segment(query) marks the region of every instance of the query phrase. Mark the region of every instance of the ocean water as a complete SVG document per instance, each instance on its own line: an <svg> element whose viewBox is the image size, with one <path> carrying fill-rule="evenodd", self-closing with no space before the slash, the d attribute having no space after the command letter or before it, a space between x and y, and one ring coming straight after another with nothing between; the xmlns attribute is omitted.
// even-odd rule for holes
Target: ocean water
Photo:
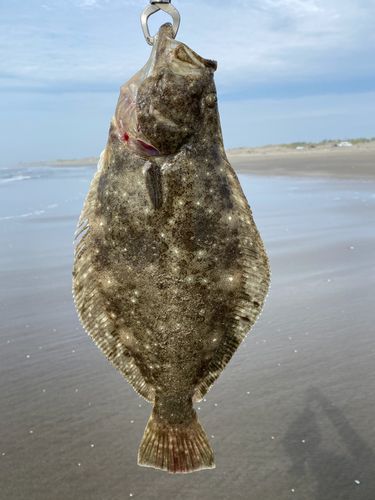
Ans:
<svg viewBox="0 0 375 500"><path fill-rule="evenodd" d="M11 168L0 168L0 220L1 230L5 243L0 252L0 262L5 265L8 269L14 266L18 269L24 266L42 264L47 255L51 265L57 264L72 251L66 253L67 245L66 234L62 228L74 228L88 190L95 168L89 167L70 168L26 167L13 167ZM67 240L71 243L73 236ZM12 247L12 251L7 250Z"/></svg>
<svg viewBox="0 0 375 500"><path fill-rule="evenodd" d="M375 496L375 353L373 304L374 300L374 223L375 193L373 181L239 176L269 255L272 273L272 286L262 315L236 354L197 410L215 453L216 470L176 476L136 465L137 450L151 409L105 359L80 326L71 295L74 231L95 167L16 167L0 169L0 270L1 276L0 325L0 399L1 403L0 488L5 499L46 499L113 500L129 498L154 499L242 499L373 500Z"/></svg>

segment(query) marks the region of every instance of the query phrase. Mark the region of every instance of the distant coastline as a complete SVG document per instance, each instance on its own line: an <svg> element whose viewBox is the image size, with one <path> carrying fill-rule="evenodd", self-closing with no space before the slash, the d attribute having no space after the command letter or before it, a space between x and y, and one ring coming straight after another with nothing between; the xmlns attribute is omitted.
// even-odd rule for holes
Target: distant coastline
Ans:
<svg viewBox="0 0 375 500"><path fill-rule="evenodd" d="M273 145L269 145L257 147L244 147L231 149L227 149L226 153L231 160L241 157L250 159L256 157L287 155L292 155L292 156L309 154L310 155L328 154L369 153L375 153L375 138L371 139L352 139L346 140L353 145L349 147L336 147L342 140L332 141L324 141L320 143L311 143L299 142L287 144ZM99 157L88 157L80 159L61 159L49 161L26 162L22 162L10 166L54 166L58 167L87 166L96 166L99 160Z"/></svg>
<svg viewBox="0 0 375 500"><path fill-rule="evenodd" d="M245 147L226 150L227 157L236 172L257 175L281 175L311 177L350 178L375 179L375 139L348 140L352 145L339 147L340 141L324 141L320 143L299 143L253 147ZM22 163L7 166L11 167L76 167L89 166L96 167L99 158L93 157L88 157L81 159L71 159Z"/></svg>
<svg viewBox="0 0 375 500"><path fill-rule="evenodd" d="M256 148L239 148L226 151L227 156L235 171L240 174L283 176L356 179L371 180L375 179L375 140L349 141L353 145L338 147L339 142L326 142L318 144L292 145L267 146Z"/></svg>
<svg viewBox="0 0 375 500"><path fill-rule="evenodd" d="M62 167L85 166L96 166L100 158L92 157L87 157L82 159L60 159L52 161L27 162L20 162L17 164L11 166L47 166Z"/></svg>

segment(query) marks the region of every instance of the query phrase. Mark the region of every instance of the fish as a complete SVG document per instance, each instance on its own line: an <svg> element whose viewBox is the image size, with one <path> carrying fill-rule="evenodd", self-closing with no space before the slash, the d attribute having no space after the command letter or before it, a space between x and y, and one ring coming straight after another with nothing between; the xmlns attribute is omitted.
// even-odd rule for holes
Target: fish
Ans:
<svg viewBox="0 0 375 500"><path fill-rule="evenodd" d="M203 58L183 43L175 40L171 25L167 22L157 32L149 62L122 87L115 114L111 121L107 145L101 157L78 223L73 274L73 295L82 325L112 364L153 407L138 451L138 464L174 473L186 473L216 467L213 451L192 403L201 401L224 369L258 317L263 307L270 283L270 269L266 250L237 177L225 154L214 78L217 62Z"/></svg>

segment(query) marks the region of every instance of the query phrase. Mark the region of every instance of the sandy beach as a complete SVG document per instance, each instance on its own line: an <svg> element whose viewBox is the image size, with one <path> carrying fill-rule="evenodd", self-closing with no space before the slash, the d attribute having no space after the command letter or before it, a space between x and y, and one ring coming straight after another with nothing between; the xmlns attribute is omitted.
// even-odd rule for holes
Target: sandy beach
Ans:
<svg viewBox="0 0 375 500"><path fill-rule="evenodd" d="M267 175L332 178L361 179L375 178L375 141L368 143L361 143L346 147L336 147L331 144L318 146L314 148L305 147L301 150L293 149L282 146L268 146L257 148L243 148L231 150L227 150L228 159L238 173L245 173L259 175Z"/></svg>
<svg viewBox="0 0 375 500"><path fill-rule="evenodd" d="M284 175L304 177L319 177L357 179L364 179L375 178L375 141L358 143L348 147L340 147L335 143L322 144L312 148L305 146L301 149L292 148L287 146L279 145L266 146L253 148L240 148L226 150L227 157L237 172L256 175ZM16 166L53 166L57 167L96 166L99 159L94 157L87 158L26 163Z"/></svg>
<svg viewBox="0 0 375 500"><path fill-rule="evenodd" d="M1 472L0 483L1 497L8 500L122 500L126 499L221 500L233 499L270 500L373 500L375 493L375 407L374 274L375 142L361 147L278 151L274 149L252 153L249 147L227 153L239 176L270 258L273 283L262 315L203 402L195 406L215 452L216 470L176 476L136 466L137 452L152 406L143 400L108 362L81 327L71 295L74 230L96 167L21 165L0 169L1 292L0 365L1 433L0 448Z"/></svg>

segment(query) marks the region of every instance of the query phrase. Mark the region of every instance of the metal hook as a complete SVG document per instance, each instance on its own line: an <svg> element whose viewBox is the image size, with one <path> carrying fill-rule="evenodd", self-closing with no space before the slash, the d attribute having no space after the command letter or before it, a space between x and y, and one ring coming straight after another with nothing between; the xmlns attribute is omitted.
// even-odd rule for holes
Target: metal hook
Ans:
<svg viewBox="0 0 375 500"><path fill-rule="evenodd" d="M149 31L147 22L149 17L157 11L162 10L171 15L173 22L173 34L175 39L179 28L180 22L180 15L176 8L171 4L171 0L150 0L150 5L143 10L141 17L141 24L144 35L146 40L149 45L153 45L154 41L154 37L151 37Z"/></svg>

